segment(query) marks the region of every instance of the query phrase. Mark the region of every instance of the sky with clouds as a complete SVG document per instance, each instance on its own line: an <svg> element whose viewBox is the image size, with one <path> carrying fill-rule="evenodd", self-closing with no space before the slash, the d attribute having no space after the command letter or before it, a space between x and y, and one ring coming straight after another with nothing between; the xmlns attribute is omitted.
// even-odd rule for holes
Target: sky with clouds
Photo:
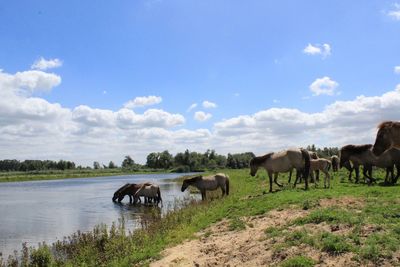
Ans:
<svg viewBox="0 0 400 267"><path fill-rule="evenodd" d="M210 148L222 154L250 151L261 154L293 146L336 146L374 142L377 124L383 120L400 120L400 2L392 1L246 1L208 1L148 0L108 2L55 1L2 1L0 8L0 158L71 160L86 166L97 160L106 164L111 160L119 164L126 154L143 164L149 152L168 150L172 153L188 150L202 152Z"/></svg>

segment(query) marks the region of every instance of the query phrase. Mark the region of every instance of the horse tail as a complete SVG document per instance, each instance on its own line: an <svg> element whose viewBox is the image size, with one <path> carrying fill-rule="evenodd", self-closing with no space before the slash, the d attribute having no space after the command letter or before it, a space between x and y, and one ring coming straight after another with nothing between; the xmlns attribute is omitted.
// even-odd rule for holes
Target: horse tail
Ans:
<svg viewBox="0 0 400 267"><path fill-rule="evenodd" d="M226 195L229 195L229 177L230 176L226 175L227 179L226 180Z"/></svg>
<svg viewBox="0 0 400 267"><path fill-rule="evenodd" d="M310 173L310 156L307 150L303 149L300 149L302 156L305 161L304 172L305 186L307 190L308 187L308 177Z"/></svg>

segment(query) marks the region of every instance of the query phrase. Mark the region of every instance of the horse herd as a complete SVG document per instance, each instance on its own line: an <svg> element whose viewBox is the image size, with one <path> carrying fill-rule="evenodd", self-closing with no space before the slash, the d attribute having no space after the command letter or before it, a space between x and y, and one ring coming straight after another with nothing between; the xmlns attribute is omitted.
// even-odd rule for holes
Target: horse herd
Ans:
<svg viewBox="0 0 400 267"><path fill-rule="evenodd" d="M264 168L268 174L269 178L269 191L272 192L272 188L273 182L280 187L283 185L277 182L279 173L289 172L289 184L291 181L292 171L296 169L296 179L293 186L303 179L307 190L309 176L316 186L319 179L319 172L324 173L324 188L330 187L330 176L329 171L331 167L335 173L340 168L345 167L349 172L349 181L352 181L352 174L354 170L356 174L355 182L359 183L359 167L363 165L363 172L364 178L370 184L377 180L372 177L372 167L374 166L386 169L386 174L385 183L394 184L398 181L400 166L400 122L386 121L378 125L378 130L374 145L370 144L358 145L347 145L342 147L339 152L340 156L334 155L329 159L321 158L314 152L299 148L293 148L282 151L269 153L265 155L256 157L250 160L250 175L255 176L259 168ZM120 202L128 194L131 203L141 202L140 196L144 197L144 203L162 203L161 195L159 186L155 184L147 182L142 184L127 184L118 189L111 200ZM181 189L183 193L189 185L198 188L202 196L202 200L206 200L206 191L221 188L222 195L229 195L229 178L226 174L218 173L214 175L206 176L199 175L191 178L184 179ZM394 165L397 169L397 175L394 177Z"/></svg>

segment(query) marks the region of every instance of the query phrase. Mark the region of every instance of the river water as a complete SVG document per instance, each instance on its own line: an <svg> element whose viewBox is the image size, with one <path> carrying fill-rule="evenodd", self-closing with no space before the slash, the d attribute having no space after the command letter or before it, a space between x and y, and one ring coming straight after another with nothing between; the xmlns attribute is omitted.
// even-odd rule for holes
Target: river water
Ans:
<svg viewBox="0 0 400 267"><path fill-rule="evenodd" d="M167 180L184 174L146 174L144 175L133 175L92 178L82 178L59 180L0 183L0 252L5 258L15 250L20 251L24 241L30 246L35 246L40 242L45 241L48 245L57 240L61 240L65 237L77 231L90 231L95 226L101 224L111 225L123 218L127 229L139 228L147 214L163 214L180 202L191 197L187 191L183 193L179 190L181 185ZM140 183L146 181L154 182L160 186L163 203L162 208L153 208L142 205L130 205L128 195L123 199L122 204L114 203L111 198L116 190L126 183Z"/></svg>

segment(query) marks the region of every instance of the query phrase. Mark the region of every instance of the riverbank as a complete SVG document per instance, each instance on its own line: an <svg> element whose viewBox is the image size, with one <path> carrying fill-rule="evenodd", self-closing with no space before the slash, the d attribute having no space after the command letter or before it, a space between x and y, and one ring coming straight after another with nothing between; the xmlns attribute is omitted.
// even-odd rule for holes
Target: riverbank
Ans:
<svg viewBox="0 0 400 267"><path fill-rule="evenodd" d="M25 181L48 180L80 178L86 178L108 176L130 175L141 174L150 174L165 173L165 170L141 170L135 171L119 168L114 169L86 169L64 170L65 171L57 170L42 171L22 172L0 172L0 183L5 182L20 182Z"/></svg>
<svg viewBox="0 0 400 267"><path fill-rule="evenodd" d="M400 224L398 220L400 212L400 193L398 186L389 186L355 184L340 181L348 176L346 171L333 174L332 189L327 189L310 187L310 190L294 189L289 186L282 188L274 187L274 193L262 194L268 185L265 172L261 172L257 177L250 177L247 170L225 170L231 180L231 194L225 198L218 198L216 192L210 196L216 199L206 202L193 202L179 210L170 211L160 220L156 218L141 230L126 235L123 225L111 227L111 231L104 227L99 227L88 233L78 233L50 247L45 246L32 252L27 259L32 262L43 259L47 262L73 266L120 266L147 265L168 256L168 250L181 243L193 253L184 256L192 265L198 249L202 254L196 263L202 266L201 260L223 258L217 264L223 265L227 258L242 251L240 264L232 262L232 266L249 263L252 256L250 248L245 250L246 236L255 249L260 247L275 256L273 260L263 264L289 264L287 266L311 266L315 264L328 264L328 260L351 265L377 265L395 263L400 253ZM225 236L230 240L227 244L238 250L217 245L224 240ZM217 243L211 250L197 245L203 241L207 244ZM239 235L244 241L237 246L231 242ZM251 241L253 227L261 239ZM284 214L280 223L272 217L280 213ZM179 266L180 259L172 257L172 264ZM281 182L287 183L287 175L280 175ZM351 261L342 262L343 257ZM351 199L346 202L341 199ZM381 171L378 176L383 177ZM292 265L300 263L304 265Z"/></svg>

